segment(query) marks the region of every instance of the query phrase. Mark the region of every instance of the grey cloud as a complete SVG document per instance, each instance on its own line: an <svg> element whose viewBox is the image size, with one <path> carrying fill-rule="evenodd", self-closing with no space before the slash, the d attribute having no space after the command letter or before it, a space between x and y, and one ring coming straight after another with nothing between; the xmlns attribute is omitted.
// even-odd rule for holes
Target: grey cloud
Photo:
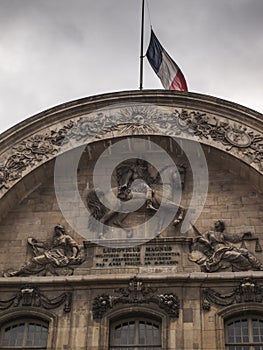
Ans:
<svg viewBox="0 0 263 350"><path fill-rule="evenodd" d="M0 0L0 111L1 129L4 130L21 119L60 103L86 96L112 91L137 89L139 77L140 19L141 0ZM182 1L166 0L148 0L154 30L163 45L183 70L191 91L213 95L240 103L263 112L262 91L263 70L262 66L263 42L263 26L262 22L263 0L186 0ZM162 88L159 81L145 60L144 88ZM149 40L150 28L149 18L146 9L145 44L145 51Z"/></svg>

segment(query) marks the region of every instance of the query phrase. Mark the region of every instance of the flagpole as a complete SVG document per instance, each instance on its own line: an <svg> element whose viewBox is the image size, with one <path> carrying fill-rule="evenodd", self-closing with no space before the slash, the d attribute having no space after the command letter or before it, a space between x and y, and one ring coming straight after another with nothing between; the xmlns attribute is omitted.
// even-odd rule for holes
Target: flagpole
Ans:
<svg viewBox="0 0 263 350"><path fill-rule="evenodd" d="M144 4L145 0L142 0L142 10L141 27L141 41L140 58L140 85L139 89L142 90L143 88L143 58L144 58L143 54L143 50L144 42L143 44L144 38Z"/></svg>

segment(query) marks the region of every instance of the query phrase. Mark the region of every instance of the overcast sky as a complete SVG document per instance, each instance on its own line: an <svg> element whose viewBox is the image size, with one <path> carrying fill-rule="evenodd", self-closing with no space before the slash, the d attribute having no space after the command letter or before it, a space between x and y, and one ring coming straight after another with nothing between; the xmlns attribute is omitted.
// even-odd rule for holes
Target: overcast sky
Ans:
<svg viewBox="0 0 263 350"><path fill-rule="evenodd" d="M0 132L39 112L64 102L88 96L117 91L139 89L139 64L141 5L141 0L0 0L0 115L1 121ZM263 0L148 0L150 15L146 7L145 30L145 52L148 46L150 30L150 21L160 42L180 67L187 80L189 91L211 95L239 103L263 113ZM145 59L144 89L162 89L161 83Z"/></svg>

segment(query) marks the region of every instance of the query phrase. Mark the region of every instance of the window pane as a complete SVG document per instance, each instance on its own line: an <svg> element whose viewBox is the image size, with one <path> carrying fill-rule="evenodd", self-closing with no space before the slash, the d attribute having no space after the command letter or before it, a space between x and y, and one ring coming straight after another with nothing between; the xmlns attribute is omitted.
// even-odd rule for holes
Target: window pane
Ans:
<svg viewBox="0 0 263 350"><path fill-rule="evenodd" d="M129 340L128 344L135 344L135 322L131 322L130 324L129 331Z"/></svg>
<svg viewBox="0 0 263 350"><path fill-rule="evenodd" d="M26 343L27 346L32 346L45 347L47 343L47 328L41 325L32 323L29 323L28 328L28 333Z"/></svg>
<svg viewBox="0 0 263 350"><path fill-rule="evenodd" d="M249 341L248 334L248 321L243 319L241 320L239 320L229 323L227 327L227 342L230 343L244 343Z"/></svg>
<svg viewBox="0 0 263 350"><path fill-rule="evenodd" d="M234 328L233 323L232 323L228 325L227 332L228 330L227 337L229 339L227 339L229 343L233 343L234 341Z"/></svg>
<svg viewBox="0 0 263 350"><path fill-rule="evenodd" d="M111 333L110 337L111 341L110 350L133 350L138 349L143 350L161 350L161 334L159 325L148 320L143 320L131 319L115 325L111 328Z"/></svg>
<svg viewBox="0 0 263 350"><path fill-rule="evenodd" d="M142 321L140 321L139 324L139 344L147 344L146 341L145 334L146 330L145 327L145 323Z"/></svg>
<svg viewBox="0 0 263 350"><path fill-rule="evenodd" d="M30 323L28 329L28 333L26 345L29 346L41 346L43 347L47 345L47 328L43 326L38 324Z"/></svg>
<svg viewBox="0 0 263 350"><path fill-rule="evenodd" d="M129 322L125 322L116 326L115 327L113 333L113 338L112 345L134 345L135 343L135 322L133 321Z"/></svg>
<svg viewBox="0 0 263 350"><path fill-rule="evenodd" d="M3 338L1 342L1 345L10 346L22 346L23 344L23 338L25 327L25 326L23 323L11 326L5 328Z"/></svg>
<svg viewBox="0 0 263 350"><path fill-rule="evenodd" d="M238 319L228 322L226 326L226 348L230 350L263 350L263 320L252 317L248 317L247 319Z"/></svg>
<svg viewBox="0 0 263 350"><path fill-rule="evenodd" d="M253 341L256 342L263 342L263 321L259 319L254 319L252 320L253 332Z"/></svg>
<svg viewBox="0 0 263 350"><path fill-rule="evenodd" d="M122 345L126 344L129 345L129 343L130 345L128 336L129 332L129 323L124 323L122 327L121 339L121 343Z"/></svg>
<svg viewBox="0 0 263 350"><path fill-rule="evenodd" d="M2 335L1 344L2 346L6 346L19 349L28 349L28 347L39 349L45 349L47 345L48 329L47 327L41 324L37 324L32 322L24 322L22 323L14 324L6 327Z"/></svg>
<svg viewBox="0 0 263 350"><path fill-rule="evenodd" d="M160 335L159 326L150 322L148 322L140 321L140 325L139 330L140 334L139 335L139 344L156 345L160 345Z"/></svg>

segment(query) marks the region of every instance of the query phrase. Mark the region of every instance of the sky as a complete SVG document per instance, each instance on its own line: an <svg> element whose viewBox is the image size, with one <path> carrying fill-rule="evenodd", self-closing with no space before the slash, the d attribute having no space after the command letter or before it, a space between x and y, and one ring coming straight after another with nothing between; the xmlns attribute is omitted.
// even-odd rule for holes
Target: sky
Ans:
<svg viewBox="0 0 263 350"><path fill-rule="evenodd" d="M35 114L62 103L89 96L124 90L135 90L139 88L139 71L141 12L141 0L0 0L0 133L21 121ZM214 96L235 102L263 113L263 0L147 0L145 12L144 54L148 46L151 24L162 45L182 70L188 83L189 91ZM162 89L161 83L145 58L144 63L144 89Z"/></svg>

